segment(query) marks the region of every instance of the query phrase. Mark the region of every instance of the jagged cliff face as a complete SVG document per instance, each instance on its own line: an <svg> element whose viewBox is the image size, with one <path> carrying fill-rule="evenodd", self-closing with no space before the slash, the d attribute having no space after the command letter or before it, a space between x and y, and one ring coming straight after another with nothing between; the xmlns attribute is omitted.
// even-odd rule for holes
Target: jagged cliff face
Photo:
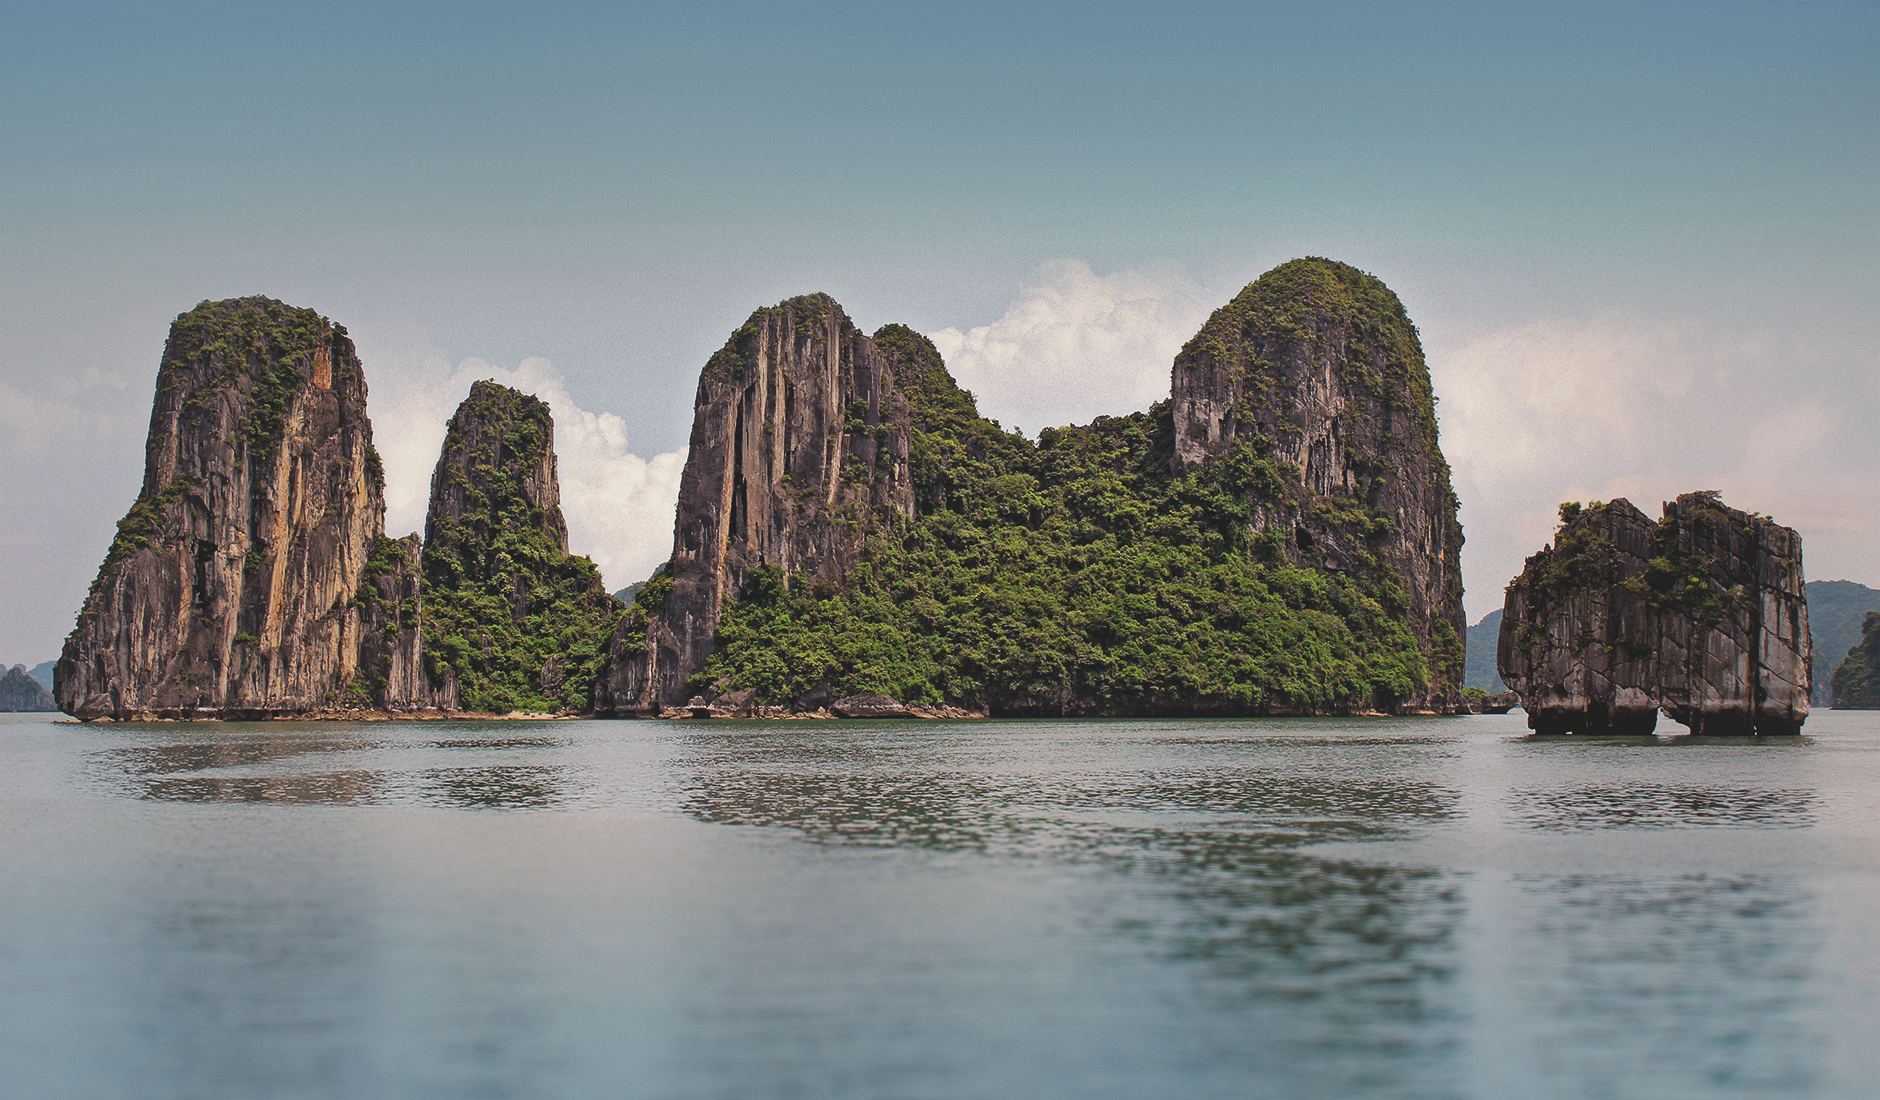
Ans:
<svg viewBox="0 0 1880 1100"><path fill-rule="evenodd" d="M1401 585L1407 604L1406 620L1425 650L1431 682L1425 699L1405 701L1411 707L1444 699L1462 687L1465 631L1459 552L1463 541L1449 469L1440 451L1433 396L1417 333L1395 295L1380 281L1343 263L1308 257L1269 271L1211 318L1174 361L1171 393L1177 467L1199 464L1244 449L1298 469L1297 489L1255 505L1252 528L1282 535L1288 557L1299 564L1335 572L1370 571Z"/></svg>
<svg viewBox="0 0 1880 1100"><path fill-rule="evenodd" d="M1532 729L1547 733L1649 733L1660 710L1698 734L1796 734L1809 712L1811 654L1800 536L1766 518L1727 508L1710 493L1694 493L1668 503L1657 523L1623 499L1589 507L1566 506L1554 546L1534 555L1508 589L1498 650L1500 676L1520 695Z"/></svg>
<svg viewBox="0 0 1880 1100"><path fill-rule="evenodd" d="M878 515L913 515L908 405L882 352L826 294L796 297L755 313L708 362L698 387L688 461L681 480L669 589L647 620L631 620L615 643L614 676L596 697L598 710L623 713L684 701L687 681L710 656L724 603L738 596L754 568L772 565L788 575L805 574L813 582L836 582L855 564L867 526Z"/></svg>
<svg viewBox="0 0 1880 1100"><path fill-rule="evenodd" d="M1521 697L1530 728L1550 733L1645 734L1652 732L1658 717L1660 652L1653 640L1660 629L1652 608L1624 585L1630 579L1642 578L1651 553L1655 522L1627 501L1620 499L1582 511L1561 529L1555 544L1528 559L1523 573L1508 589L1497 646L1497 668L1505 683Z"/></svg>
<svg viewBox="0 0 1880 1100"><path fill-rule="evenodd" d="M258 297L203 303L174 322L159 371L140 497L125 517L56 669L54 690L62 709L79 717L237 717L303 713L363 703L375 693L356 679L366 626L354 601L383 522L382 474L365 411L366 387L360 363L344 330L314 312ZM376 702L422 706L379 693ZM406 676L402 665L387 671L387 682Z"/></svg>
<svg viewBox="0 0 1880 1100"><path fill-rule="evenodd" d="M422 554L425 655L435 677L454 681L462 707L477 711L585 709L621 607L606 591L591 560L569 555L566 525L560 509L553 422L547 405L538 399L490 382L479 380L453 416L433 479Z"/></svg>
<svg viewBox="0 0 1880 1100"><path fill-rule="evenodd" d="M489 381L476 381L447 426L446 440L432 479L424 542L451 551L494 537L492 519L500 513L512 516L508 527L526 526L539 533L544 544L565 555L568 551L567 528L559 504L558 470L553 445L553 422L547 405L538 399Z"/></svg>

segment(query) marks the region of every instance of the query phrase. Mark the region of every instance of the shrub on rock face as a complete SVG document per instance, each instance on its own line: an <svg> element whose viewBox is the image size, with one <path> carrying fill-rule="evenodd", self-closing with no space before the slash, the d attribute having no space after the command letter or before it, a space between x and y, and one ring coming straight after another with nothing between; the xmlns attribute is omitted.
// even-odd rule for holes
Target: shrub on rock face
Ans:
<svg viewBox="0 0 1880 1100"><path fill-rule="evenodd" d="M1563 505L1555 543L1529 558L1522 573L1508 587L1498 648L1498 673L1521 698L1531 728L1544 733L1649 733L1660 710L1698 734L1795 734L1808 714L1810 646L1799 534L1764 517L1729 509L1710 491L1679 496L1655 523L1624 499L1587 506Z"/></svg>

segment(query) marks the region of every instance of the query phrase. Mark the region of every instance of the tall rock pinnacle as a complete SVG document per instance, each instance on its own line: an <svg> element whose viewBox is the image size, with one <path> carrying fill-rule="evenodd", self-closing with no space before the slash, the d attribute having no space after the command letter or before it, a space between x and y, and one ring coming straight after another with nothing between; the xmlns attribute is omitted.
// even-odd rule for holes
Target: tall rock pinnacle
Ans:
<svg viewBox="0 0 1880 1100"><path fill-rule="evenodd" d="M1178 354L1171 374L1176 467L1198 464L1245 447L1300 471L1297 498L1254 510L1253 527L1282 535L1293 561L1341 573L1372 560L1397 577L1407 599L1407 622L1422 643L1430 668L1432 697L1461 689L1465 624L1459 554L1463 540L1448 466L1440 450L1432 390L1418 335L1397 297L1381 281L1348 265L1315 257L1287 262L1268 272L1215 314Z"/></svg>
<svg viewBox="0 0 1880 1100"><path fill-rule="evenodd" d="M885 356L828 295L814 293L756 311L709 361L698 385L688 461L682 477L670 574L657 587L659 603L650 616L629 618L616 638L612 677L597 696L597 708L606 713L643 712L686 699L688 681L710 655L724 602L738 595L752 569L765 564L818 581L838 580L855 563L869 518L877 511L907 517L915 510L909 467L909 411Z"/></svg>
<svg viewBox="0 0 1880 1100"><path fill-rule="evenodd" d="M477 381L452 418L433 478L422 554L426 656L453 674L465 708L478 711L586 709L621 607L606 591L591 560L568 554L568 536L560 505L553 423L545 402L488 381Z"/></svg>
<svg viewBox="0 0 1880 1100"><path fill-rule="evenodd" d="M362 617L359 596L383 533L383 477L365 410L366 387L360 363L345 330L312 311L254 297L204 303L176 319L165 347L149 431L143 488L116 535L54 674L60 708L81 718L256 717L358 707L397 708L436 705L410 667L416 651L374 638L375 668L361 671L360 650L386 619Z"/></svg>

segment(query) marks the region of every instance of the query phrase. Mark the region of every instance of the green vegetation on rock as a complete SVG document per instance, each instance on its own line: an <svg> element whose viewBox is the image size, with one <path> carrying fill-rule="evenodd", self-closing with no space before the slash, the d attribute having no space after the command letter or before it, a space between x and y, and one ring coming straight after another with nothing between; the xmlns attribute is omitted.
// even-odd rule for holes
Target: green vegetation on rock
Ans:
<svg viewBox="0 0 1880 1100"><path fill-rule="evenodd" d="M1850 650L1831 675L1835 708L1880 709L1880 611L1868 611L1862 623L1862 641Z"/></svg>
<svg viewBox="0 0 1880 1100"><path fill-rule="evenodd" d="M308 381L307 367L322 353L334 370L350 370L345 328L334 325L312 309L296 308L262 296L218 301L205 301L173 322L165 365L177 370L198 362L216 368L217 373L193 390L183 410L205 406L214 395L238 386L246 386L247 408L241 430L253 460L271 460L282 438L286 412L293 398Z"/></svg>
<svg viewBox="0 0 1880 1100"><path fill-rule="evenodd" d="M547 460L553 432L548 409L541 401L489 383L477 383L450 423L433 497L422 554L424 656L428 666L447 665L456 677L464 709L496 713L586 708L615 624L626 611L605 590L591 560L568 554L559 508L552 497L552 465Z"/></svg>
<svg viewBox="0 0 1880 1100"><path fill-rule="evenodd" d="M1834 698L1830 678L1851 650L1861 642L1863 624L1868 611L1880 611L1880 590L1847 580L1809 581L1806 586L1811 634L1813 638L1813 704L1822 707L1830 706Z"/></svg>
<svg viewBox="0 0 1880 1100"><path fill-rule="evenodd" d="M1403 621L1407 600L1391 569L1364 550L1391 522L1354 501L1341 501L1322 517L1356 549L1354 567L1338 573L1292 564L1282 531L1250 532L1251 508L1298 498L1298 473L1249 442L1198 468L1171 474L1173 430L1167 401L1129 417L1101 418L1088 427L1044 430L1035 446L978 416L970 394L951 383L926 341L894 326L877 336L913 380L905 389L915 422L912 457L917 516L854 515L870 532L861 562L839 585L815 585L760 568L720 623L719 647L694 683L755 689L761 703L787 703L825 681L837 695L877 691L907 701L1022 710L1029 702L1079 698L1116 713L1183 711L1233 713L1388 706L1430 683L1424 656Z"/></svg>
<svg viewBox="0 0 1880 1100"><path fill-rule="evenodd" d="M167 509L198 483L195 478L185 475L173 479L155 494L137 500L124 518L118 521L116 532L98 576L93 582L91 592L96 592L114 564L147 547L157 535L157 524Z"/></svg>

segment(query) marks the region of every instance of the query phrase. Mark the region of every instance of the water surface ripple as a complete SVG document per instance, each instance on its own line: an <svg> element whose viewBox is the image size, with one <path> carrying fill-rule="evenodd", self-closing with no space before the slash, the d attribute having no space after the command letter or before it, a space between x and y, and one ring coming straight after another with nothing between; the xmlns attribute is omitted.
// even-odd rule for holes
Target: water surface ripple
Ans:
<svg viewBox="0 0 1880 1100"><path fill-rule="evenodd" d="M1807 738L1766 746L1664 738L1597 742L1527 737L1519 715L1442 719L900 723L567 722L83 726L0 715L0 1077L10 1095L41 1097L1854 1097L1880 1078L1871 1022L1880 1017L1880 713L1813 716Z"/></svg>

